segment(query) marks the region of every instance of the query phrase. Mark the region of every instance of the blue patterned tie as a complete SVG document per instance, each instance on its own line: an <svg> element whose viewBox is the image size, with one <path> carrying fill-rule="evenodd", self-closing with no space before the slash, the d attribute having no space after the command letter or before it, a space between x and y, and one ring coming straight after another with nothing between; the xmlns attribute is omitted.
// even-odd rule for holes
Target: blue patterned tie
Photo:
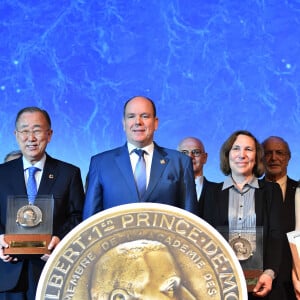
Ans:
<svg viewBox="0 0 300 300"><path fill-rule="evenodd" d="M139 157L135 170L134 175L137 187L140 199L142 197L146 190L146 165L145 161L144 156L145 151L141 149L135 149L134 151Z"/></svg>
<svg viewBox="0 0 300 300"><path fill-rule="evenodd" d="M35 173L40 169L36 167L29 167L28 170L29 174L27 184L27 194L28 196L29 204L33 204L35 200L35 198L37 194L37 186L35 178Z"/></svg>

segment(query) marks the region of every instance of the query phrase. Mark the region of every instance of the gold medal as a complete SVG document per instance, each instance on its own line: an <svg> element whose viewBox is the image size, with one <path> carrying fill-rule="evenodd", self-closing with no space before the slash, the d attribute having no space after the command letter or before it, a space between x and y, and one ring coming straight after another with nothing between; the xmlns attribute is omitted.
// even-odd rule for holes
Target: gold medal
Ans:
<svg viewBox="0 0 300 300"><path fill-rule="evenodd" d="M34 227L38 225L42 222L42 212L39 207L38 207L34 205L28 205L21 207L17 212L17 217L16 221L20 226L29 228Z"/></svg>
<svg viewBox="0 0 300 300"><path fill-rule="evenodd" d="M161 299L184 300L207 299L214 300L247 299L247 289L245 279L239 262L230 246L221 235L207 223L193 214L169 205L149 203L134 203L111 208L94 215L74 228L57 246L44 267L39 283L36 296L36 300L71 299Z"/></svg>

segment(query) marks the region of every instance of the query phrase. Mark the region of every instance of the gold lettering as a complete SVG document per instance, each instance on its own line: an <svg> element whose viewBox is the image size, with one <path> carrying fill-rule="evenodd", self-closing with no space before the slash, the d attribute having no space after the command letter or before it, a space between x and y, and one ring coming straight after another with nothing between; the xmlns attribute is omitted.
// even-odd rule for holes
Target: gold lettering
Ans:
<svg viewBox="0 0 300 300"><path fill-rule="evenodd" d="M150 225L149 218L149 214L145 214L147 213L143 214L138 214L137 217L137 225L138 227L140 226L144 226L142 225L149 227Z"/></svg>
<svg viewBox="0 0 300 300"><path fill-rule="evenodd" d="M134 222L134 219L132 215L124 215L123 217L122 215L121 221L122 219L122 224L123 228L126 228Z"/></svg>
<svg viewBox="0 0 300 300"><path fill-rule="evenodd" d="M57 288L61 288L63 284L63 281L64 277L60 275L56 275L54 274L50 277L49 282L49 286L52 286Z"/></svg>
<svg viewBox="0 0 300 300"><path fill-rule="evenodd" d="M76 251L75 252L72 248L68 248L64 253L62 256L64 258L68 261L73 264L78 256L80 256L80 252Z"/></svg>
<svg viewBox="0 0 300 300"><path fill-rule="evenodd" d="M47 294L46 292L45 296L45 300L50 299L60 299L60 292L61 291L57 290L57 294L56 295L52 294Z"/></svg>
<svg viewBox="0 0 300 300"><path fill-rule="evenodd" d="M224 289L223 288L224 294L230 293L228 292L232 291L232 290L237 288L237 285L235 281L232 281L232 279L235 279L234 275L231 273L221 273L219 276L219 277L223 283Z"/></svg>
<svg viewBox="0 0 300 300"><path fill-rule="evenodd" d="M171 217L171 218L169 221L166 215L162 215L161 221L159 225L159 227L165 227L170 230L172 230L173 225L174 227L174 222L176 221L175 217Z"/></svg>
<svg viewBox="0 0 300 300"><path fill-rule="evenodd" d="M217 253L218 249L216 245L213 241L209 241L206 245L204 245L202 249L203 249L206 254L210 256L215 255Z"/></svg>
<svg viewBox="0 0 300 300"><path fill-rule="evenodd" d="M69 271L71 267L70 264L67 265L62 262L58 261L58 262L54 268L58 271L59 271L64 274L65 274Z"/></svg>
<svg viewBox="0 0 300 300"><path fill-rule="evenodd" d="M212 258L211 260L217 270L219 270L219 273L224 272L228 270L228 260L224 255L223 253L219 253L219 254L213 257Z"/></svg>
<svg viewBox="0 0 300 300"><path fill-rule="evenodd" d="M178 220L178 223L177 221L175 231L180 234L182 235L186 235L187 233L187 229L190 227L188 223L183 220Z"/></svg>

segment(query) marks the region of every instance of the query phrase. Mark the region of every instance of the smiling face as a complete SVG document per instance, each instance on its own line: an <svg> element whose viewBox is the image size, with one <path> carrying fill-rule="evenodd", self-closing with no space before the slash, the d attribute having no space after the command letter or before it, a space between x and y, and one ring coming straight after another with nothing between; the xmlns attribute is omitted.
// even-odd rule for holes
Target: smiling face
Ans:
<svg viewBox="0 0 300 300"><path fill-rule="evenodd" d="M154 111L152 103L147 99L143 97L135 97L127 103L124 113L123 120L123 127L127 137L127 141L132 144L139 148L144 147L152 143L153 139L154 133L158 126L158 118L154 115Z"/></svg>
<svg viewBox="0 0 300 300"><path fill-rule="evenodd" d="M268 180L272 180L276 181L281 178L287 174L287 169L290 158L290 153L287 145L281 138L272 137L268 139L263 143L264 153L264 162L266 170L266 176Z"/></svg>
<svg viewBox="0 0 300 300"><path fill-rule="evenodd" d="M204 149L204 147L201 141L195 138L190 137L185 139L181 141L178 147L178 150L184 153L189 156L192 160L193 166L194 175L195 177L204 175L203 174L203 167L207 160L207 156L208 156Z"/></svg>
<svg viewBox="0 0 300 300"><path fill-rule="evenodd" d="M23 154L26 159L33 164L40 160L43 156L48 143L51 141L52 131L49 127L49 125L43 113L36 111L32 112L25 112L21 114L16 124L16 128L15 133L16 139Z"/></svg>
<svg viewBox="0 0 300 300"><path fill-rule="evenodd" d="M253 175L253 169L255 165L256 161L256 150L255 141L249 136L240 134L237 137L229 153L229 162L231 170L233 176L238 176L249 177Z"/></svg>

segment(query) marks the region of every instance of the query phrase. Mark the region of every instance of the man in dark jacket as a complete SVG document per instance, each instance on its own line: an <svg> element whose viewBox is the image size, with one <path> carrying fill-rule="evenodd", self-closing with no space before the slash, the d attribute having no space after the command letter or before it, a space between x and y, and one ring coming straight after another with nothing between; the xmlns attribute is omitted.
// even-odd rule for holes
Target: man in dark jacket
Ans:
<svg viewBox="0 0 300 300"><path fill-rule="evenodd" d="M291 152L288 143L283 138L276 136L269 136L262 144L264 151L265 180L276 182L280 185L283 196L283 213L282 224L284 232L285 233L295 230L295 193L298 183L287 176L287 170L289 162L291 158ZM274 281L274 287L269 296L271 300L292 300L296 299L291 278L292 260L291 252L287 238L284 238L282 253L282 258L278 275Z"/></svg>
<svg viewBox="0 0 300 300"><path fill-rule="evenodd" d="M50 141L52 136L51 121L49 116L46 111L36 107L26 107L19 112L16 118L15 127L15 133L17 141L22 152L22 156L19 158L0 165L0 300L34 300L38 281L46 260L49 256L48 254L41 256L33 255L29 256L24 259L10 255L4 254L4 249L9 246L5 239L7 215L7 202L8 196L21 195L29 195L28 186L29 169L32 167L39 168L35 175L35 179L37 187L37 195L52 195L54 199L53 221L52 238L47 249L53 250L63 237L72 229L81 222L84 197L84 193L80 170L79 168L51 157L45 152L47 145Z"/></svg>

